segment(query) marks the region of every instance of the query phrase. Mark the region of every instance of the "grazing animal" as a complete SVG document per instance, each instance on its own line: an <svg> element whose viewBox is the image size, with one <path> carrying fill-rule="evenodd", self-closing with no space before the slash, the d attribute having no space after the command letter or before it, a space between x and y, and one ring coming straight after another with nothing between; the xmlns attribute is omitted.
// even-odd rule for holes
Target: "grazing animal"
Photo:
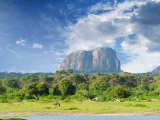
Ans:
<svg viewBox="0 0 160 120"><path fill-rule="evenodd" d="M60 108L60 103L58 101L54 101L53 104L55 106L59 105Z"/></svg>
<svg viewBox="0 0 160 120"><path fill-rule="evenodd" d="M118 102L121 102L120 98L115 99L117 98L112 98Z"/></svg>
<svg viewBox="0 0 160 120"><path fill-rule="evenodd" d="M97 101L98 99L98 97L94 98L93 97L92 101Z"/></svg>

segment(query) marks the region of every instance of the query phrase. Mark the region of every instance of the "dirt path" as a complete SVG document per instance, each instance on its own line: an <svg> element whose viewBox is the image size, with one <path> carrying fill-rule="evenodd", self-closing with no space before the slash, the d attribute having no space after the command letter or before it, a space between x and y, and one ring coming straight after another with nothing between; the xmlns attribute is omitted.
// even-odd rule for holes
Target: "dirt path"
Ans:
<svg viewBox="0 0 160 120"><path fill-rule="evenodd" d="M5 113L0 113L0 115L46 115L61 116L61 115L68 116L160 116L160 113L148 112L141 112L125 113L107 113L101 114L85 113L78 113L68 112L64 113L58 112L33 112L27 111L29 112L13 112L9 113L11 112Z"/></svg>

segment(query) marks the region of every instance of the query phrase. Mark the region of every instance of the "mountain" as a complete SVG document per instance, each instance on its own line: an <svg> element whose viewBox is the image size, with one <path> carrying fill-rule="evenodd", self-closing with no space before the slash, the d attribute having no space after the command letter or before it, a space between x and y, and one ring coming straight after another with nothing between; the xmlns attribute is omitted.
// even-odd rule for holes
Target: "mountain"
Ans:
<svg viewBox="0 0 160 120"><path fill-rule="evenodd" d="M160 71L160 66L159 66L152 71L150 72L153 74L158 74Z"/></svg>
<svg viewBox="0 0 160 120"><path fill-rule="evenodd" d="M73 70L74 71L79 73L86 72L102 72L106 73L119 72L121 71L120 67L120 63L118 59L117 58L115 50L109 47L100 47L93 50L88 51L82 50L80 50L73 52L65 57L62 62L60 66L60 69L63 70L68 68Z"/></svg>

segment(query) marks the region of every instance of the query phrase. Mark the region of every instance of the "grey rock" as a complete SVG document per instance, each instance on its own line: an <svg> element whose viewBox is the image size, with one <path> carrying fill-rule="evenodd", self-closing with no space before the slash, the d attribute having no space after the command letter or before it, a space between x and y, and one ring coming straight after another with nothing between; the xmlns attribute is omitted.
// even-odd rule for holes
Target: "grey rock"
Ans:
<svg viewBox="0 0 160 120"><path fill-rule="evenodd" d="M152 74L156 74L160 73L160 66L159 66L152 71L151 72Z"/></svg>
<svg viewBox="0 0 160 120"><path fill-rule="evenodd" d="M107 68L107 69L118 72L119 70L120 72L120 63L118 59L117 58L115 50L111 49L113 48L105 47L101 47L90 51L81 50L73 52L65 57L62 62L60 66L60 69L63 70L68 68L73 70L82 71L87 71L95 69Z"/></svg>

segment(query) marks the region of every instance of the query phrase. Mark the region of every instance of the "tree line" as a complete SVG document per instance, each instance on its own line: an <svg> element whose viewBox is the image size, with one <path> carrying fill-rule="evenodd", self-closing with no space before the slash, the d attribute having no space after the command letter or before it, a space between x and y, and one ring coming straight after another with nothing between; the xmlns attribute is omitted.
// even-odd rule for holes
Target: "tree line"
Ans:
<svg viewBox="0 0 160 120"><path fill-rule="evenodd" d="M139 98L140 99L149 99L150 97L154 97L159 98L160 92L159 88L160 84L160 76L159 74L153 77L152 77L147 74L141 74L137 76L136 74L124 72L118 74L116 73L109 74L105 73L93 73L95 74L89 76L88 74L84 73L79 74L77 73L73 73L73 70L69 69L66 70L57 70L54 75L41 75L37 76L34 74L32 74L20 77L7 77L4 79L0 80L0 92L1 96L0 99L4 98L5 94L11 94L15 93L18 99L22 99L26 98L27 95L29 99L30 98L33 98L38 100L40 96L52 96L52 98L56 96L61 96L61 99L65 99L65 100L69 99L68 96L72 95L71 96L70 98L73 98L77 100L92 99L98 96L100 101L104 101L113 100L113 98L121 99L122 98L126 98L131 99L135 97Z"/></svg>
<svg viewBox="0 0 160 120"><path fill-rule="evenodd" d="M36 76L43 75L53 75L54 73L49 72L45 73L41 72L31 73L25 73L17 72L19 73L13 72L9 72L9 73L6 71L2 72L0 72L0 79L3 79L7 77L11 77L15 78L16 77L20 77L32 74L35 74Z"/></svg>

